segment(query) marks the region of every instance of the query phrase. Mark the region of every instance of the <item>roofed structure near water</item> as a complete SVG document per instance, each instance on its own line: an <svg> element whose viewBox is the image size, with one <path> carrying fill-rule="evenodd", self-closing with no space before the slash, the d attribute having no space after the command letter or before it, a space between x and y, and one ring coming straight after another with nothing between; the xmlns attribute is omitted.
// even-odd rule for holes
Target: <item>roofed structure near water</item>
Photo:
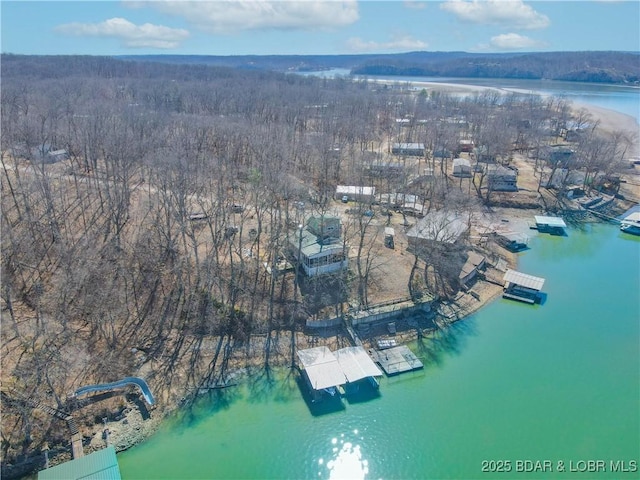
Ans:
<svg viewBox="0 0 640 480"><path fill-rule="evenodd" d="M38 480L120 480L121 477L114 446L109 446L103 449L82 457L66 462L38 472Z"/></svg>
<svg viewBox="0 0 640 480"><path fill-rule="evenodd" d="M536 228L541 232L547 232L553 234L560 235L564 235L564 230L567 226L563 219L559 217L545 216L539 216L535 215Z"/></svg>
<svg viewBox="0 0 640 480"><path fill-rule="evenodd" d="M541 290L544 284L545 280L544 278L538 277L520 272L514 270L508 269L504 276L504 281L522 286L528 288L539 291Z"/></svg>
<svg viewBox="0 0 640 480"><path fill-rule="evenodd" d="M321 346L308 349L298 350L297 354L303 366L311 387L315 390L320 390L338 386L346 383L346 378L336 356L325 346Z"/></svg>
<svg viewBox="0 0 640 480"><path fill-rule="evenodd" d="M343 348L335 352L339 364L348 382L353 382L370 377L382 376L383 374L366 352L363 347L357 346Z"/></svg>

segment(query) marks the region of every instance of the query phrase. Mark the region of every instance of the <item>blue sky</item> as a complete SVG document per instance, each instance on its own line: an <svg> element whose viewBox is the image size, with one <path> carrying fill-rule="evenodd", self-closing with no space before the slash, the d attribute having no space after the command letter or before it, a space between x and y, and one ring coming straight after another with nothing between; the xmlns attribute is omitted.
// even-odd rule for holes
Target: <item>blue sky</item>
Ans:
<svg viewBox="0 0 640 480"><path fill-rule="evenodd" d="M0 0L1 52L23 54L79 54L102 55L139 54L180 54L225 55L394 53L419 50L485 52L613 50L640 51L640 0L624 1L606 0L560 1L486 0L406 1L344 0L317 1L249 0L220 1L203 0L101 1L95 0L73 1L10 1Z"/></svg>

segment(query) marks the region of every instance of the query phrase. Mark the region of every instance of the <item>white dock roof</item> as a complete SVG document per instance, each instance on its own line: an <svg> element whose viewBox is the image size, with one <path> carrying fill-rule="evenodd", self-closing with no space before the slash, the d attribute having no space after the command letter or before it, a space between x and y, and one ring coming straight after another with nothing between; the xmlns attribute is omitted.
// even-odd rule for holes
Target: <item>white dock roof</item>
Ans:
<svg viewBox="0 0 640 480"><path fill-rule="evenodd" d="M353 382L364 378L384 375L383 374L366 352L363 347L356 346L346 347L336 351L335 354L344 374L349 382Z"/></svg>
<svg viewBox="0 0 640 480"><path fill-rule="evenodd" d="M547 225L550 227L557 227L566 228L566 224L561 217L541 216L535 216L536 224Z"/></svg>
<svg viewBox="0 0 640 480"><path fill-rule="evenodd" d="M316 390L342 385L347 382L345 375L335 355L325 346L321 346L297 351L297 354L304 368L312 387Z"/></svg>
<svg viewBox="0 0 640 480"><path fill-rule="evenodd" d="M507 282L514 283L521 286L533 289L540 291L544 285L545 279L516 271L508 268L504 276L504 281Z"/></svg>

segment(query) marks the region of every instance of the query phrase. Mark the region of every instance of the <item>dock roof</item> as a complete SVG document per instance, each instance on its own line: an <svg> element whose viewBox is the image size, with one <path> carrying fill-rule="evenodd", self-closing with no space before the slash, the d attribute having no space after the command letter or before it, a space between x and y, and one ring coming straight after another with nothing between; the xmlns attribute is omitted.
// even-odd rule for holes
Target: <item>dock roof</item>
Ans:
<svg viewBox="0 0 640 480"><path fill-rule="evenodd" d="M308 349L298 350L297 354L304 368L312 387L316 390L320 390L345 384L347 380L343 371L335 355L325 346L321 346Z"/></svg>
<svg viewBox="0 0 640 480"><path fill-rule="evenodd" d="M545 279L513 270L509 269L508 268L504 276L504 281L516 284L524 287L529 288L540 291L544 285Z"/></svg>
<svg viewBox="0 0 640 480"><path fill-rule="evenodd" d="M536 224L541 225L546 225L550 227L566 228L566 224L561 217L541 216L535 216Z"/></svg>
<svg viewBox="0 0 640 480"><path fill-rule="evenodd" d="M113 446L109 446L103 449L73 460L42 470L38 474L38 480L120 480L121 477L115 450Z"/></svg>
<svg viewBox="0 0 640 480"><path fill-rule="evenodd" d="M382 371L378 368L366 352L363 347L357 346L343 348L335 352L339 364L343 371L345 376L349 382L354 382L363 378L379 376L383 375Z"/></svg>

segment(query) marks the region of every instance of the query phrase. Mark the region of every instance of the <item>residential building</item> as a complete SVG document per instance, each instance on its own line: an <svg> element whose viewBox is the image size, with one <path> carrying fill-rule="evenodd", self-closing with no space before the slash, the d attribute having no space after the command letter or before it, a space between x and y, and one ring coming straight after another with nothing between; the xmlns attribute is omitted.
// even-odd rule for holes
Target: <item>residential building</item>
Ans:
<svg viewBox="0 0 640 480"><path fill-rule="evenodd" d="M518 174L517 170L499 165L494 165L489 171L487 175L488 187L490 191L518 191L517 182L517 178Z"/></svg>
<svg viewBox="0 0 640 480"><path fill-rule="evenodd" d="M425 152L425 147L423 143L394 143L392 147L392 153L396 155L417 156L424 156Z"/></svg>
<svg viewBox="0 0 640 480"><path fill-rule="evenodd" d="M336 217L320 216L309 218L306 227L299 227L290 238L289 243L290 255L295 263L301 267L307 276L312 277L325 274L334 273L347 268L348 264L347 249L341 238L341 228L340 219Z"/></svg>

